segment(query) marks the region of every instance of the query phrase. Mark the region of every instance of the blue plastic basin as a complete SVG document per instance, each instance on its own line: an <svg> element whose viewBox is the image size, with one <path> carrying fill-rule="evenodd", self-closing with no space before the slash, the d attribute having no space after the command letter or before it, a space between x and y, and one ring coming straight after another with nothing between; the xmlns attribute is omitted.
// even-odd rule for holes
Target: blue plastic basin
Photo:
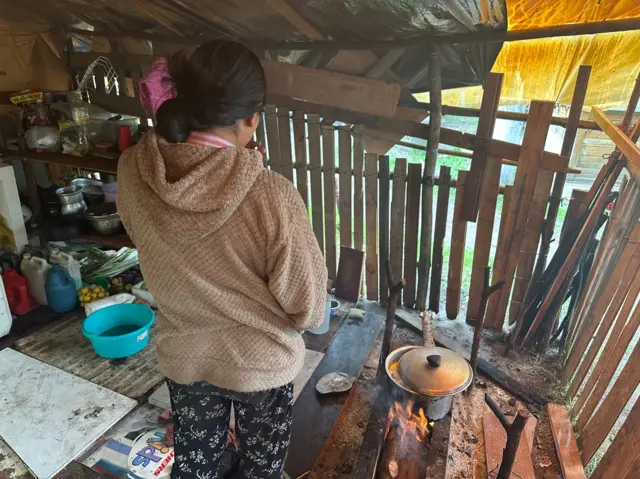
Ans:
<svg viewBox="0 0 640 479"><path fill-rule="evenodd" d="M119 304L102 309L87 317L83 324L82 332L91 342L96 354L107 359L115 359L128 357L142 350L149 343L149 330L155 319L154 313L148 306L140 304Z"/></svg>

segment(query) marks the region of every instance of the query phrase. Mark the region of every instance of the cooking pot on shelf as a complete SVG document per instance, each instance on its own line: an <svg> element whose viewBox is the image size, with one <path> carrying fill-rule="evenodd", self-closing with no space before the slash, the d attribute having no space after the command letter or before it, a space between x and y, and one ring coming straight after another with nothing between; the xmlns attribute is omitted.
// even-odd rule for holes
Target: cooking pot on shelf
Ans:
<svg viewBox="0 0 640 479"><path fill-rule="evenodd" d="M392 351L386 358L385 367L388 377L400 388L420 397L427 417L431 420L438 420L444 418L450 411L455 395L465 390L471 383L473 379L473 372L468 362L458 354L448 349L439 347L405 346Z"/></svg>

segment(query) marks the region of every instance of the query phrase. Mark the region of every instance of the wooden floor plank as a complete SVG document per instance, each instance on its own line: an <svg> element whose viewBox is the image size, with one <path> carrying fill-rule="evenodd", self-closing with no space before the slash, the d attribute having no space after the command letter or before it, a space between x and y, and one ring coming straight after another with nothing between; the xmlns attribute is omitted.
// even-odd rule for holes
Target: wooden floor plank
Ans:
<svg viewBox="0 0 640 479"><path fill-rule="evenodd" d="M321 153L321 133L319 119L316 115L308 115L309 153L309 163L311 187L312 222L314 233L322 251L325 252L324 233L323 194L322 168Z"/></svg>
<svg viewBox="0 0 640 479"><path fill-rule="evenodd" d="M408 165L407 184L406 207L406 225L404 253L404 276L407 281L403 294L404 304L410 307L414 306L416 299L417 253L419 231L420 199L422 168L421 164L412 163Z"/></svg>
<svg viewBox="0 0 640 479"><path fill-rule="evenodd" d="M364 205L363 176L364 162L363 137L359 128L355 128L356 133L354 138L353 161L354 188L353 197L353 221L354 247L357 249L363 249L364 245Z"/></svg>
<svg viewBox="0 0 640 479"><path fill-rule="evenodd" d="M388 156L380 156L379 159L379 257L379 267L380 283L379 294L381 302L386 302L388 298L389 290L388 282L385 271L385 265L389 258L389 243L390 221L389 213L390 209L390 169Z"/></svg>
<svg viewBox="0 0 640 479"><path fill-rule="evenodd" d="M405 158L397 158L393 175L392 186L392 195L390 225L390 246L389 259L395 281L400 281L403 277L403 255L406 199L405 198L407 174L407 162Z"/></svg>
<svg viewBox="0 0 640 479"><path fill-rule="evenodd" d="M335 280L337 267L336 262L337 261L336 214L335 161L335 133L333 127L329 126L323 126L322 129L324 188L324 208L325 230L325 255L329 279Z"/></svg>
<svg viewBox="0 0 640 479"><path fill-rule="evenodd" d="M307 138L304 112L293 112L293 127L295 151L295 161L294 166L296 178L296 186L306 206L309 207L309 188L308 181L307 158Z"/></svg>
<svg viewBox="0 0 640 479"><path fill-rule="evenodd" d="M350 133L343 129L338 130L339 156L339 198L340 230L339 234L340 238L340 246L352 247L352 160L351 156L352 152L351 137Z"/></svg>
<svg viewBox="0 0 640 479"><path fill-rule="evenodd" d="M564 479L585 479L585 474L577 444L567 410L564 405L548 403L547 407L547 411L555 444L557 455L560 461Z"/></svg>

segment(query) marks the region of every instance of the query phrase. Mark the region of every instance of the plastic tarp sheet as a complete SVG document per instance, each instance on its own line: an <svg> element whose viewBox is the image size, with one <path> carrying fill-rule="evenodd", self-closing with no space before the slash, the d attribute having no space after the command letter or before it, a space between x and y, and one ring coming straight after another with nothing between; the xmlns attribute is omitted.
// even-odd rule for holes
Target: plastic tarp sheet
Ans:
<svg viewBox="0 0 640 479"><path fill-rule="evenodd" d="M491 71L504 73L501 103L523 104L535 99L555 101L560 104L570 104L579 65L592 65L592 71L584 106L605 108L625 108L632 91L636 77L640 74L640 31L610 33L543 39L504 43ZM553 1L507 0L509 30L521 30L559 24L601 21L640 17L640 0L557 0ZM443 102L447 104L474 107L479 107L482 94L480 87L443 91ZM429 96L422 95L418 97L423 100Z"/></svg>

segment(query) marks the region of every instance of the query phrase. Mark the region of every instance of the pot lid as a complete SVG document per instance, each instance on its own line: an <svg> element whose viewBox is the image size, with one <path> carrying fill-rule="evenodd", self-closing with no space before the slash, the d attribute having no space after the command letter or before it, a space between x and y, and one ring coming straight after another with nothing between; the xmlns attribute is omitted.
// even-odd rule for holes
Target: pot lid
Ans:
<svg viewBox="0 0 640 479"><path fill-rule="evenodd" d="M398 373L401 379L410 387L420 394L439 397L454 395L466 389L472 381L472 371L468 362L458 354L448 349L439 347L429 348L420 347L410 350L400 358L398 366Z"/></svg>

